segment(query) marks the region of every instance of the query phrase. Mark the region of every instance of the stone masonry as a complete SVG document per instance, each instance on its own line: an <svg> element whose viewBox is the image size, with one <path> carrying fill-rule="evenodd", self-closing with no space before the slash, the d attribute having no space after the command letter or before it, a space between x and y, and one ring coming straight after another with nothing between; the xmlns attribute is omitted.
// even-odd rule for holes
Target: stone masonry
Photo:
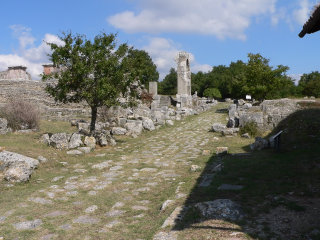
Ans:
<svg viewBox="0 0 320 240"><path fill-rule="evenodd" d="M11 66L13 67L8 67L8 70L0 72L0 81L5 80L18 80L28 81L32 80L31 77L31 75L26 71L27 67L19 66Z"/></svg>
<svg viewBox="0 0 320 240"><path fill-rule="evenodd" d="M179 52L175 60L176 60L177 64L177 72L178 80L177 78L178 93L176 94L181 95L185 95L190 96L191 94L191 78L190 61L190 57L189 53L185 52Z"/></svg>

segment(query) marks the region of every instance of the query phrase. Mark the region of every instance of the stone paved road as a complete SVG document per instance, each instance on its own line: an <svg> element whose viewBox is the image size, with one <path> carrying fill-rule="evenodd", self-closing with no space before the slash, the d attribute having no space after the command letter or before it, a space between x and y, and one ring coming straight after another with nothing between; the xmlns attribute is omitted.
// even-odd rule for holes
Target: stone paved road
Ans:
<svg viewBox="0 0 320 240"><path fill-rule="evenodd" d="M196 159L203 158L202 151L206 149L207 144L213 141L214 135L208 131L213 122L225 121L225 115L215 113L216 108L211 111L206 112L175 124L175 126L163 128L135 139L125 140L113 149L101 149L85 157L73 157L72 161L65 163L59 174L51 178L51 183L23 198L10 209L0 210L0 237L10 236L14 239L171 239L177 239L176 233L170 232L170 227L161 228L166 219L175 208L182 205L197 176L189 171L191 165ZM160 210L160 205L168 199L172 200L164 210Z"/></svg>

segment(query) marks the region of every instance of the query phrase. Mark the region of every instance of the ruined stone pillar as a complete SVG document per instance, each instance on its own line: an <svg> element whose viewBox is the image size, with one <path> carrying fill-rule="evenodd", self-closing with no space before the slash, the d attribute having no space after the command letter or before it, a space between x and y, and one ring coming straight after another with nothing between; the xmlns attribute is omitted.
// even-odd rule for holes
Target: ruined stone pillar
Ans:
<svg viewBox="0 0 320 240"><path fill-rule="evenodd" d="M177 63L177 84L178 92L177 94L181 96L191 96L191 78L190 61L190 57L189 53L185 52L179 52L175 59Z"/></svg>
<svg viewBox="0 0 320 240"><path fill-rule="evenodd" d="M153 94L151 95L156 96L158 95L157 92L157 86L158 82L149 82L149 94Z"/></svg>

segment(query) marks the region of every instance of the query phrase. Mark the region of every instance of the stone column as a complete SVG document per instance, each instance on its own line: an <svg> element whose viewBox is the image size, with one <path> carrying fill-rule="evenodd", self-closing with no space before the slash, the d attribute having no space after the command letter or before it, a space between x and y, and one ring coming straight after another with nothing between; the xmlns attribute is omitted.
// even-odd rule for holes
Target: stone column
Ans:
<svg viewBox="0 0 320 240"><path fill-rule="evenodd" d="M185 52L179 52L175 59L177 63L177 84L178 92L177 94L181 96L191 96L191 78L190 61L190 57L189 53Z"/></svg>
<svg viewBox="0 0 320 240"><path fill-rule="evenodd" d="M149 93L153 95L153 96L157 96L158 95L157 92L157 86L158 82L149 82Z"/></svg>

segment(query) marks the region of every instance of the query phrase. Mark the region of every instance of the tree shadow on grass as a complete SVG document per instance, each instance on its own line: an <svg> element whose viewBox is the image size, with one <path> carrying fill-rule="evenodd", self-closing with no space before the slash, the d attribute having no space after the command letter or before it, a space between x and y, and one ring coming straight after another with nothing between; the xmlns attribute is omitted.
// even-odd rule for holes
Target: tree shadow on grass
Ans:
<svg viewBox="0 0 320 240"><path fill-rule="evenodd" d="M243 146L247 153L241 153L223 156L212 155L202 172L195 185L189 194L184 204L184 210L179 214L183 216L177 221L172 229L182 231L190 229L197 231L205 229L219 231L222 240L233 232L238 233L257 239L269 239L273 238L280 239L318 239L312 237L312 231L316 229L320 230L320 223L318 219L320 213L320 109L306 109L294 113L282 120L270 135L275 134L280 130L284 130L281 151L276 151L269 149L257 152L249 152L249 146ZM194 206L196 203L216 200L217 199L229 199L241 206L244 218L236 221L226 220L221 225L221 218L214 216L204 218ZM223 184L230 184L234 186L244 186L239 190L217 190ZM219 169L223 164L223 169Z"/></svg>

